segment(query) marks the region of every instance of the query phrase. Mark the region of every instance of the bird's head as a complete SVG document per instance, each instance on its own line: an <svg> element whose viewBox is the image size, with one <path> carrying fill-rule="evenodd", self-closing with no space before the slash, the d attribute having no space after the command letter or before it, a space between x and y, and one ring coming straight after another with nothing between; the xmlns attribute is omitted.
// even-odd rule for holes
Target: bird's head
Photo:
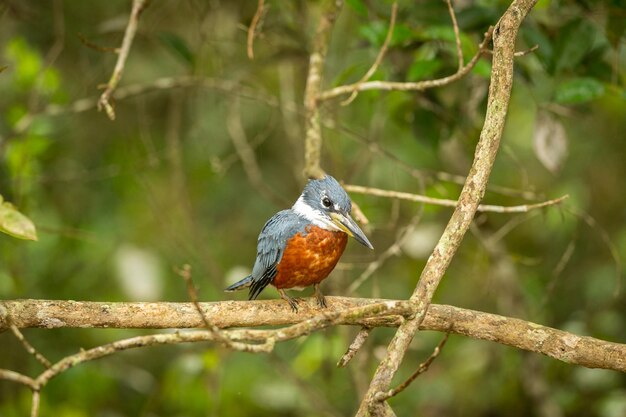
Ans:
<svg viewBox="0 0 626 417"><path fill-rule="evenodd" d="M373 250L373 247L363 232L351 217L352 202L346 192L337 181L332 177L327 175L321 179L310 180L306 185L301 195L292 208L295 212L304 217L317 226L328 230L341 231L356 239L360 243Z"/></svg>

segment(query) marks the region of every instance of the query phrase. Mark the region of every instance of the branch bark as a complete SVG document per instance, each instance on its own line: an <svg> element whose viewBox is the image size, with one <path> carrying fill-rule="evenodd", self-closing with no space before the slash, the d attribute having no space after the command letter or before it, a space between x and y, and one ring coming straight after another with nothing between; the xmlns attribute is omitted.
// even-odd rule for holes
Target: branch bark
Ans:
<svg viewBox="0 0 626 417"><path fill-rule="evenodd" d="M113 107L109 101L112 94L121 79L132 43L137 30L140 15L149 2L146 0L133 0L132 9L128 24L126 28L122 44L114 70L106 86L105 90L98 101L98 109L104 109L110 120L115 120L115 112Z"/></svg>
<svg viewBox="0 0 626 417"><path fill-rule="evenodd" d="M461 335L476 339L490 341L525 350L542 354L567 363L593 368L602 368L626 372L626 344L613 343L586 336L581 336L519 319L446 305L432 304L419 328ZM203 328L205 324L192 303L155 302L121 303L24 299L4 301L3 305L11 316L12 323L19 328L139 328L144 329ZM299 305L299 314L294 314L282 300L203 302L199 304L206 318L218 328L281 326L296 324L322 316L359 307L370 306L391 300L339 297L327 296L328 310L321 312L313 298L303 299ZM398 326L405 320L396 314L372 318L345 317L335 323L341 325L355 325L371 327ZM270 330L225 330L225 335L236 340L251 339L262 340ZM187 342L212 340L209 332L204 338L199 335L186 337L178 342ZM0 316L0 332L9 328L6 316ZM410 309L405 312L409 315L415 311Z"/></svg>
<svg viewBox="0 0 626 417"><path fill-rule="evenodd" d="M305 119L305 166L304 173L306 178L320 178L325 174L320 165L322 142L320 117L317 99L321 88L324 67L331 31L341 6L341 1L335 0L325 0L322 7L322 13L313 42L313 46L309 61L309 68L304 95Z"/></svg>
<svg viewBox="0 0 626 417"><path fill-rule="evenodd" d="M389 415L389 408L387 404L376 401L376 395L389 389L392 380L400 365L409 346L425 317L433 296L465 234L469 227L483 197L499 145L506 117L513 79L513 64L517 32L524 18L534 5L537 0L515 0L501 18L493 32L494 53L493 64L485 122L476 149L473 163L460 195L457 205L448 224L421 274L419 281L410 299L416 306L416 316L401 325L388 346L386 355L379 365L356 415L358 416L379 415Z"/></svg>

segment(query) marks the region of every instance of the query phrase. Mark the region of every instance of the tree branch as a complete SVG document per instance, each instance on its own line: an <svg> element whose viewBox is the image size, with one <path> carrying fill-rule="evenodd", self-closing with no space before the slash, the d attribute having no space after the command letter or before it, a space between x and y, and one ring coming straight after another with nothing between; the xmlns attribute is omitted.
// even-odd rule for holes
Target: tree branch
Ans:
<svg viewBox="0 0 626 417"><path fill-rule="evenodd" d="M148 0L133 0L132 9L128 24L126 28L124 36L117 60L111 77L106 85L106 88L98 100L98 109L104 109L110 120L115 120L115 111L109 101L111 95L117 86L122 76L128 56L137 28L140 14L148 4Z"/></svg>
<svg viewBox="0 0 626 417"><path fill-rule="evenodd" d="M333 0L324 0L322 8L322 13L313 42L313 46L309 61L309 68L304 95L305 119L305 166L304 173L307 178L321 178L324 173L320 166L322 142L320 117L317 99L321 88L324 66L330 35L337 15L341 6L341 1Z"/></svg>
<svg viewBox="0 0 626 417"><path fill-rule="evenodd" d="M423 91L427 89L444 86L456 81L467 75L486 51L488 43L491 39L492 34L490 29L479 46L479 50L469 62L452 75L438 79L413 82L374 81L365 82L339 86L320 93L318 97L319 102L357 91L378 90L415 91Z"/></svg>
<svg viewBox="0 0 626 417"><path fill-rule="evenodd" d="M626 372L626 344L613 343L586 336L581 336L519 319L445 305L432 304L419 328L462 335L476 339L490 341L545 355L567 363L593 368L602 368ZM342 325L356 325L369 327L398 326L405 320L397 314L410 315L415 312L413 304L404 301L326 296L329 308L321 313L314 298L301 299L298 314L292 313L290 308L281 300L203 302L199 303L206 319L219 328L254 327L296 325L297 329L281 328L276 341L288 340L301 335L312 329L311 322ZM17 328L139 328L143 329L204 328L204 323L193 303L156 302L121 303L25 299L2 302ZM349 310L368 308L388 302L400 303L397 310L378 317L340 314ZM223 330L224 335L234 340L264 341L274 330ZM213 340L211 332L177 333L184 337L177 343ZM10 328L5 316L0 316L0 332ZM176 343L173 338L169 343Z"/></svg>
<svg viewBox="0 0 626 417"><path fill-rule="evenodd" d="M409 193L348 184L345 184L344 189L349 192L392 198L448 207L456 207L458 202L454 200L431 197L418 194ZM519 205L515 206L504 206L480 204L477 209L478 212L513 213L525 213L532 210L558 204L567 199L570 195L565 195L558 198L545 201L540 203Z"/></svg>
<svg viewBox="0 0 626 417"><path fill-rule="evenodd" d="M534 5L537 0L514 0L502 17L494 30L494 50L492 74L485 120L476 149L473 163L451 218L433 252L428 260L410 300L416 304L416 316L401 325L388 346L386 355L379 365L358 411L357 416L376 415L384 415L386 411L385 403L375 401L376 393L387 391L413 338L425 316L434 294L465 234L471 224L480 202L484 195L499 145L505 122L513 80L513 63L517 33L518 29L526 15ZM482 44L479 54L486 45Z"/></svg>

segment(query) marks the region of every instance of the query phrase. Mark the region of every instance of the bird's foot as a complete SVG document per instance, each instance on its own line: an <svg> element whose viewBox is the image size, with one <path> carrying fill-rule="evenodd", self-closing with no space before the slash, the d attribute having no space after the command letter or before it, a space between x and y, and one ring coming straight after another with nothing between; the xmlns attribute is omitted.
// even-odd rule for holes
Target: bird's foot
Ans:
<svg viewBox="0 0 626 417"><path fill-rule="evenodd" d="M314 285L315 292L315 296L317 300L319 307L323 308L327 308L327 305L325 297L322 293L320 289L320 285L319 283Z"/></svg>
<svg viewBox="0 0 626 417"><path fill-rule="evenodd" d="M293 312L296 313L298 312L298 300L294 298L288 296L284 290L283 289L279 289L278 291L282 299L288 302Z"/></svg>

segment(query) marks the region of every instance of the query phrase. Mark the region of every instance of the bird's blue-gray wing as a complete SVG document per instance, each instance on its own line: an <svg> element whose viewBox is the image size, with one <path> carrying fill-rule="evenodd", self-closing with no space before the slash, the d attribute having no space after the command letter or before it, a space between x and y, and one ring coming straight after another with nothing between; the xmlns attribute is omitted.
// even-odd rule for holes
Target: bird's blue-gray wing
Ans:
<svg viewBox="0 0 626 417"><path fill-rule="evenodd" d="M264 288L272 282L277 273L277 267L282 257L284 250L287 241L298 232L304 230L305 222L301 219L291 210L283 210L275 215L266 222L258 238L257 255L256 261L252 273L252 282L250 288L249 299L255 299L261 292Z"/></svg>

